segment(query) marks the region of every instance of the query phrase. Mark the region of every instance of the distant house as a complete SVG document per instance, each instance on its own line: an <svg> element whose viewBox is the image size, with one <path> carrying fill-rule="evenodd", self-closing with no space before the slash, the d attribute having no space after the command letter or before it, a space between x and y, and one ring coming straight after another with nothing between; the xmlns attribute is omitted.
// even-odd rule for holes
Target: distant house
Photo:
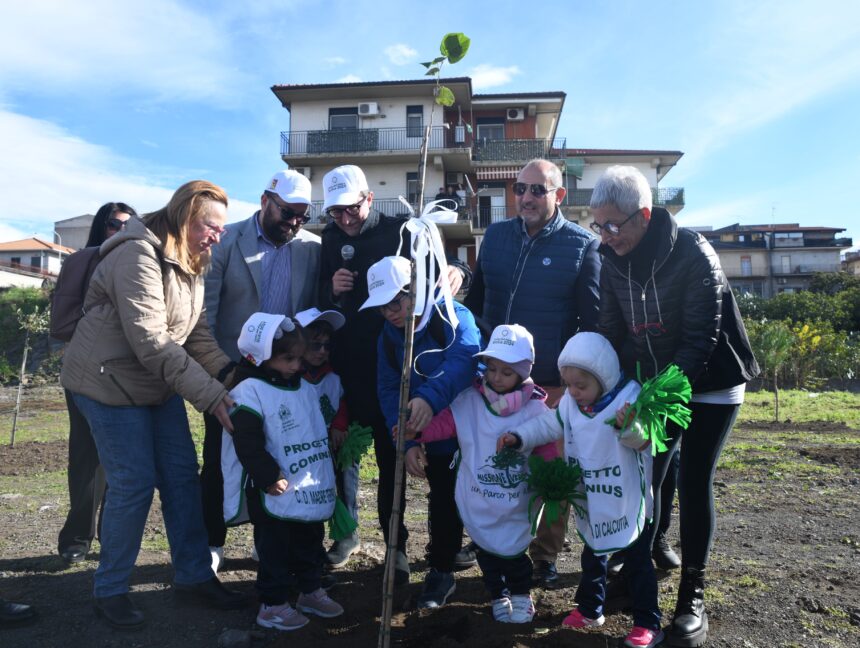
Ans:
<svg viewBox="0 0 860 648"><path fill-rule="evenodd" d="M843 270L854 275L860 275L860 251L848 252L843 260Z"/></svg>
<svg viewBox="0 0 860 648"><path fill-rule="evenodd" d="M841 269L840 253L853 245L850 238L836 236L846 228L804 226L794 223L769 225L744 225L736 224L721 228L701 232L710 242L719 256L723 270L735 290L767 297L786 292L794 292L808 288L813 275L822 272L835 272Z"/></svg>
<svg viewBox="0 0 860 648"><path fill-rule="evenodd" d="M41 240L35 237L26 239L0 243L0 287L13 286L40 286L46 282L54 282L59 273L63 258L76 251L71 248Z"/></svg>
<svg viewBox="0 0 860 648"><path fill-rule="evenodd" d="M54 222L55 240L54 242L76 250L83 248L88 240L89 232L94 217L91 213L82 215Z"/></svg>
<svg viewBox="0 0 860 648"><path fill-rule="evenodd" d="M560 167L568 194L562 206L563 216L587 226L592 220L588 206L595 179L611 164L630 164L642 170L654 189L655 202L676 213L684 206L684 189L658 187L658 183L683 155L680 151L581 149L567 148L567 140L556 132L567 95L560 91L489 94L475 94L469 77L442 79L454 96L454 104L444 109L433 104L434 79L303 85L276 85L271 89L290 116L290 130L281 133L281 159L311 180L315 197L322 197L322 178L327 171L340 164L358 164L365 171L377 210L390 215L409 213L397 197L401 195L412 204L417 203L419 158L422 137L432 117L424 189L425 201L433 199L440 187L454 186L459 192L458 222L441 225L447 252L473 264L487 226L517 214L511 186L523 164L536 157L548 158ZM318 233L326 223L321 200L316 200L307 228Z"/></svg>

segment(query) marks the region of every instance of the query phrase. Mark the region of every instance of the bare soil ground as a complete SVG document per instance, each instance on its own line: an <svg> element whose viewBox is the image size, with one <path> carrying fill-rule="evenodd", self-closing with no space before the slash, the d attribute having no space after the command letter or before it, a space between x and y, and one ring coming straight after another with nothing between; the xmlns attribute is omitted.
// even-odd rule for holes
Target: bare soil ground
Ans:
<svg viewBox="0 0 860 648"><path fill-rule="evenodd" d="M719 526L709 569L706 602L711 628L710 646L736 647L781 646L859 646L860 637L860 431L829 422L794 424L739 424L724 452L716 479ZM0 646L102 646L188 648L217 646L225 630L254 631L246 645L299 648L319 645L361 647L376 645L381 601L383 544L375 520L374 483L361 485L363 548L346 567L336 572L340 582L330 594L347 608L343 617L331 620L312 619L308 627L291 633L254 629L255 607L232 613L176 606L170 588L172 573L157 497L132 581L133 597L149 618L145 629L132 633L116 632L94 618L91 607L91 575L97 565L98 543L84 564L67 569L56 553L56 539L68 505L64 477L67 447L65 442L26 442L9 449L5 440L0 449L0 597L31 603L40 610L39 622L23 628L0 629ZM576 539L558 561L563 586L555 591L534 590L538 614L532 624L515 626L493 622L477 568L460 572L450 604L429 613L414 609L426 568L422 553L427 542L425 484L409 479L406 521L410 530L409 551L413 569L412 583L396 592L392 646L479 646L496 647L579 646L587 648L618 645L632 623L623 611L609 616L604 627L587 633L560 628L561 621L570 610L579 575L579 544ZM223 580L252 595L256 564L250 559L250 529L246 527L230 531ZM670 618L677 589L677 573L659 573L662 612ZM53 392L36 407L62 409L59 393ZM677 548L677 519L669 533Z"/></svg>

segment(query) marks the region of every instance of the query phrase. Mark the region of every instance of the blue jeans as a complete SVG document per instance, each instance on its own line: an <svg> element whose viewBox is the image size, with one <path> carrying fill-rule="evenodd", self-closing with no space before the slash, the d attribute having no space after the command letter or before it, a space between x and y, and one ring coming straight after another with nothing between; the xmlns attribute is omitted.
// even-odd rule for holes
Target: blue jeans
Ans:
<svg viewBox="0 0 860 648"><path fill-rule="evenodd" d="M624 568L622 572L632 599L632 613L634 625L654 630L659 630L661 616L658 605L657 583L650 552L651 542L651 523L647 523L638 539L632 545L625 549ZM597 556L585 545L581 556L582 576L574 598L581 613L588 618L595 619L602 615L605 598L607 567L607 555Z"/></svg>
<svg viewBox="0 0 860 648"><path fill-rule="evenodd" d="M127 407L105 405L79 394L73 394L74 401L89 423L110 490L103 510L100 561L94 576L94 595L98 598L128 593L128 580L139 551L155 488L159 489L163 515L177 584L190 586L213 578L202 512L197 460L183 400L177 394L159 406Z"/></svg>

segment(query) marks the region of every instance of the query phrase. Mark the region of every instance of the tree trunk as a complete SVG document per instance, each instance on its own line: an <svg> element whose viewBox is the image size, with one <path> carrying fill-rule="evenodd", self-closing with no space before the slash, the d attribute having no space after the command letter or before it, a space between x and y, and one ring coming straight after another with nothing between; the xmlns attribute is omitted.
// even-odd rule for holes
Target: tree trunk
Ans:
<svg viewBox="0 0 860 648"><path fill-rule="evenodd" d="M775 422L779 423L779 393L777 372L775 370L773 379L774 391L774 404L775 402L774 418Z"/></svg>

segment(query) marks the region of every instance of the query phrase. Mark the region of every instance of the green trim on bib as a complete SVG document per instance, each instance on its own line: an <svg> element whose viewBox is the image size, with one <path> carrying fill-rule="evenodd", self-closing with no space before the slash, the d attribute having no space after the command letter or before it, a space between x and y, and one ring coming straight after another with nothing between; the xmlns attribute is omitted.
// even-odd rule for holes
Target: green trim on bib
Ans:
<svg viewBox="0 0 860 648"><path fill-rule="evenodd" d="M253 415L262 420L263 420L262 414L249 407L243 404L237 406L231 414L230 416L234 415L240 411L244 411L249 413Z"/></svg>

